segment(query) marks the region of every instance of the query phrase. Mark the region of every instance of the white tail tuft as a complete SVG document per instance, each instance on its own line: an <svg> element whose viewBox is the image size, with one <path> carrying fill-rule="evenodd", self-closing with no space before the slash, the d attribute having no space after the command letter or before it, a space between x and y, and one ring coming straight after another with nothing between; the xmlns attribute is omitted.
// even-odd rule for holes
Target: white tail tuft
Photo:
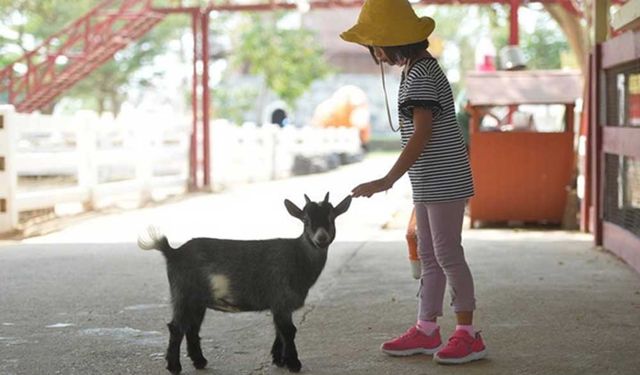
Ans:
<svg viewBox="0 0 640 375"><path fill-rule="evenodd" d="M138 236L137 243L141 250L148 250L157 249L157 245L160 240L165 237L161 230L157 226L150 225L145 233L142 233Z"/></svg>

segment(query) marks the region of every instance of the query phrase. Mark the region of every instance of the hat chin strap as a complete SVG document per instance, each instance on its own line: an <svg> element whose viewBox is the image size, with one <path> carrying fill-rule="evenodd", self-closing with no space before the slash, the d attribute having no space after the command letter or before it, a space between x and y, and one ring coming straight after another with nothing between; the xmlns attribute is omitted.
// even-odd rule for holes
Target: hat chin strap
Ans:
<svg viewBox="0 0 640 375"><path fill-rule="evenodd" d="M398 129L394 128L391 117L391 115L389 107L388 96L386 86L384 68L382 60L381 62L380 60L379 65L380 65L381 77L383 89L385 101L386 110L388 118L389 125L392 131L394 132L398 132L402 127L402 123L400 123Z"/></svg>

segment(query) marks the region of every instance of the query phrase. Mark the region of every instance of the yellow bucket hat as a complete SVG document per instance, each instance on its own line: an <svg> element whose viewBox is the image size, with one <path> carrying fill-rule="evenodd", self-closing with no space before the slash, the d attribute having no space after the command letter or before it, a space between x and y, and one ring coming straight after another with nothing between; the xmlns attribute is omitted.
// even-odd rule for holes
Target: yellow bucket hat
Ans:
<svg viewBox="0 0 640 375"><path fill-rule="evenodd" d="M416 43L426 40L435 28L435 21L429 17L418 17L408 0L366 0L359 15L356 25L340 35L343 40L367 46L374 46L383 47L398 46Z"/></svg>

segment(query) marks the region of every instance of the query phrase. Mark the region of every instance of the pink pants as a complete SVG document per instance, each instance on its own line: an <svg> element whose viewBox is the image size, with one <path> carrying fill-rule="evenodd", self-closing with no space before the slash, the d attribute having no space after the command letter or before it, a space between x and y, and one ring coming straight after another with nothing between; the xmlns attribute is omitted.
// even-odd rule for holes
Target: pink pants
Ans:
<svg viewBox="0 0 640 375"><path fill-rule="evenodd" d="M460 200L451 202L437 203L415 203L417 225L418 249L422 267L421 283L418 320L433 320L442 315L444 296L447 280L450 286L451 302L455 312L475 311L474 285L472 276L464 257L464 252L461 243L461 234L466 200Z"/></svg>

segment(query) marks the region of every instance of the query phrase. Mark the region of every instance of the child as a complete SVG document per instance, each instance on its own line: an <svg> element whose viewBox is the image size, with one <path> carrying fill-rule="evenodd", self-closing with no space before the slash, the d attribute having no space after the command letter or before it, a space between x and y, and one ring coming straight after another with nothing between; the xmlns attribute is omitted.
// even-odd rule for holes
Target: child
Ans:
<svg viewBox="0 0 640 375"><path fill-rule="evenodd" d="M404 356L420 353L433 355L437 363L464 363L486 357L486 351L482 338L474 329L472 321L475 304L473 279L465 260L461 240L462 225L466 200L474 194L470 166L460 126L457 124L451 86L436 60L426 50L428 43L427 38L435 27L435 21L427 17L417 18L408 0L366 0L356 25L340 35L344 40L367 46L376 63L403 66L398 99L399 121L403 149L395 164L384 177L356 186L352 192L354 197L369 197L376 193L389 189L408 170L411 182L418 229L419 249L422 268L418 322L404 334L383 344L380 350L389 355ZM442 315L445 287L449 281L452 301L458 324L455 331L443 348L436 319Z"/></svg>

